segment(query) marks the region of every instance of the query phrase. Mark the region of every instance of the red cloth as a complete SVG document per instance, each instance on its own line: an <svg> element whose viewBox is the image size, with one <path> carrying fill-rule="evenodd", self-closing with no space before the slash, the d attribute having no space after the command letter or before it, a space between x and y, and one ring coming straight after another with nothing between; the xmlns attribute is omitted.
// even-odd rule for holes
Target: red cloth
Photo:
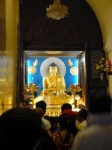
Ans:
<svg viewBox="0 0 112 150"><path fill-rule="evenodd" d="M77 117L78 113L77 111L76 111L74 111L74 115L76 115Z"/></svg>
<svg viewBox="0 0 112 150"><path fill-rule="evenodd" d="M54 141L57 146L58 150L70 150L74 140L74 136L71 134L69 142L64 144L62 141L62 138L60 133L58 132L54 132L53 135Z"/></svg>
<svg viewBox="0 0 112 150"><path fill-rule="evenodd" d="M78 112L75 112L70 109L67 109L63 111L62 114L68 114L70 116L74 116L78 115Z"/></svg>

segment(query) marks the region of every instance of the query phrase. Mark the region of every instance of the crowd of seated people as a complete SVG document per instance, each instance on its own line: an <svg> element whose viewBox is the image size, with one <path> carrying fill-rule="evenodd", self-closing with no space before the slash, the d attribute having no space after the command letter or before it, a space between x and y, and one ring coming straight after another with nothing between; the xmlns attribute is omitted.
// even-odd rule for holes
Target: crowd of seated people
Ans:
<svg viewBox="0 0 112 150"><path fill-rule="evenodd" d="M108 94L102 95L99 91L100 95L96 93L90 97L89 101L88 110L86 108L82 108L79 112L73 112L72 107L69 103L64 103L61 107L61 113L58 117L49 116L45 116L47 105L44 100L42 100L36 103L36 108L34 109L24 107L20 108L18 107L10 109L3 113L0 117L0 150L10 150L8 149L15 150L52 150L95 150L95 149L99 150L103 149L104 150L112 150L111 138L112 139L112 126L111 103L111 99ZM94 143L93 147L91 145Z"/></svg>

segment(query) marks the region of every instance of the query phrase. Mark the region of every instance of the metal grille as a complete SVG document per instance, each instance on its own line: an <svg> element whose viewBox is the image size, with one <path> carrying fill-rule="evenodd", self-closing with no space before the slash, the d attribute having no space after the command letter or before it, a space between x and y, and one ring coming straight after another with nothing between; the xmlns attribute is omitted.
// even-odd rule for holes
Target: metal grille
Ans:
<svg viewBox="0 0 112 150"><path fill-rule="evenodd" d="M95 68L95 66L101 58L102 57L104 57L104 52L102 51L95 51L91 50L91 78L99 78L99 75Z"/></svg>
<svg viewBox="0 0 112 150"><path fill-rule="evenodd" d="M99 95L103 95L105 93L106 95L107 91L106 88L91 88L90 90L89 97L86 102L88 108L89 101L90 99L89 98L93 95L95 94L95 96L97 92L97 96L99 93ZM98 89L98 93L97 91Z"/></svg>
<svg viewBox="0 0 112 150"><path fill-rule="evenodd" d="M105 88L99 88L101 89L97 88L91 88L90 92L90 96L94 94L95 92L95 95L98 89L98 93L97 94L101 95L105 93L106 95L107 91L106 92Z"/></svg>

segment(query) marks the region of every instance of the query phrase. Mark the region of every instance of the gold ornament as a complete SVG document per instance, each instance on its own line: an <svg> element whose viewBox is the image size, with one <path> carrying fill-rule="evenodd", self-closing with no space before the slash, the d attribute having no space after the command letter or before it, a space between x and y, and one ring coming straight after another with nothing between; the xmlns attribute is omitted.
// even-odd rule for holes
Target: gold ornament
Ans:
<svg viewBox="0 0 112 150"><path fill-rule="evenodd" d="M31 94L34 94L37 90L38 92L38 85L37 87L34 83L30 83L28 87L28 91L29 90Z"/></svg>
<svg viewBox="0 0 112 150"><path fill-rule="evenodd" d="M73 75L77 75L78 73L78 68L77 67L73 67L70 69L70 73Z"/></svg>
<svg viewBox="0 0 112 150"><path fill-rule="evenodd" d="M60 0L54 0L54 3L51 5L46 9L47 13L47 17L50 18L57 20L59 20L67 16L68 14L68 7L62 4L62 6Z"/></svg>
<svg viewBox="0 0 112 150"><path fill-rule="evenodd" d="M68 59L68 64L69 66L73 66L73 61L72 63L71 59Z"/></svg>
<svg viewBox="0 0 112 150"><path fill-rule="evenodd" d="M23 105L25 106L29 106L30 103L32 108L33 107L35 95L35 92L39 91L38 86L37 87L34 83L30 83L28 87L27 83L25 86L24 84L24 98Z"/></svg>
<svg viewBox="0 0 112 150"><path fill-rule="evenodd" d="M36 59L33 64L33 66L37 66L38 64L38 60Z"/></svg>
<svg viewBox="0 0 112 150"><path fill-rule="evenodd" d="M69 91L73 94L74 94L81 91L81 89L79 85L75 85L73 84L69 86L68 91Z"/></svg>
<svg viewBox="0 0 112 150"><path fill-rule="evenodd" d="M29 68L28 66L28 73L31 74L35 74L36 72L36 68L34 66L30 66Z"/></svg>

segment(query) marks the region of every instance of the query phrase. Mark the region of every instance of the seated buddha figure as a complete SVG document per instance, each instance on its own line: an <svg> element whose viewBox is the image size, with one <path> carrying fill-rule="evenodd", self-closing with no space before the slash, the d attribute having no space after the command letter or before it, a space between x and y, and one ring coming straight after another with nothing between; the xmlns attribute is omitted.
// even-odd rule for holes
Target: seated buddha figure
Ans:
<svg viewBox="0 0 112 150"><path fill-rule="evenodd" d="M58 70L57 66L50 66L49 69L49 76L44 78L43 81L43 86L44 90L48 90L54 93L58 96L62 95L64 92L65 90L66 92L66 87L64 77L60 75L56 72L58 72Z"/></svg>
<svg viewBox="0 0 112 150"><path fill-rule="evenodd" d="M65 94L66 88L65 80L63 76L58 74L58 69L56 65L52 66L50 66L49 69L49 76L43 78L43 86L44 98L44 100L46 96L47 98L49 97L50 104L60 104L65 103L63 102L68 102L70 98L70 96ZM65 100L66 98L66 101Z"/></svg>

